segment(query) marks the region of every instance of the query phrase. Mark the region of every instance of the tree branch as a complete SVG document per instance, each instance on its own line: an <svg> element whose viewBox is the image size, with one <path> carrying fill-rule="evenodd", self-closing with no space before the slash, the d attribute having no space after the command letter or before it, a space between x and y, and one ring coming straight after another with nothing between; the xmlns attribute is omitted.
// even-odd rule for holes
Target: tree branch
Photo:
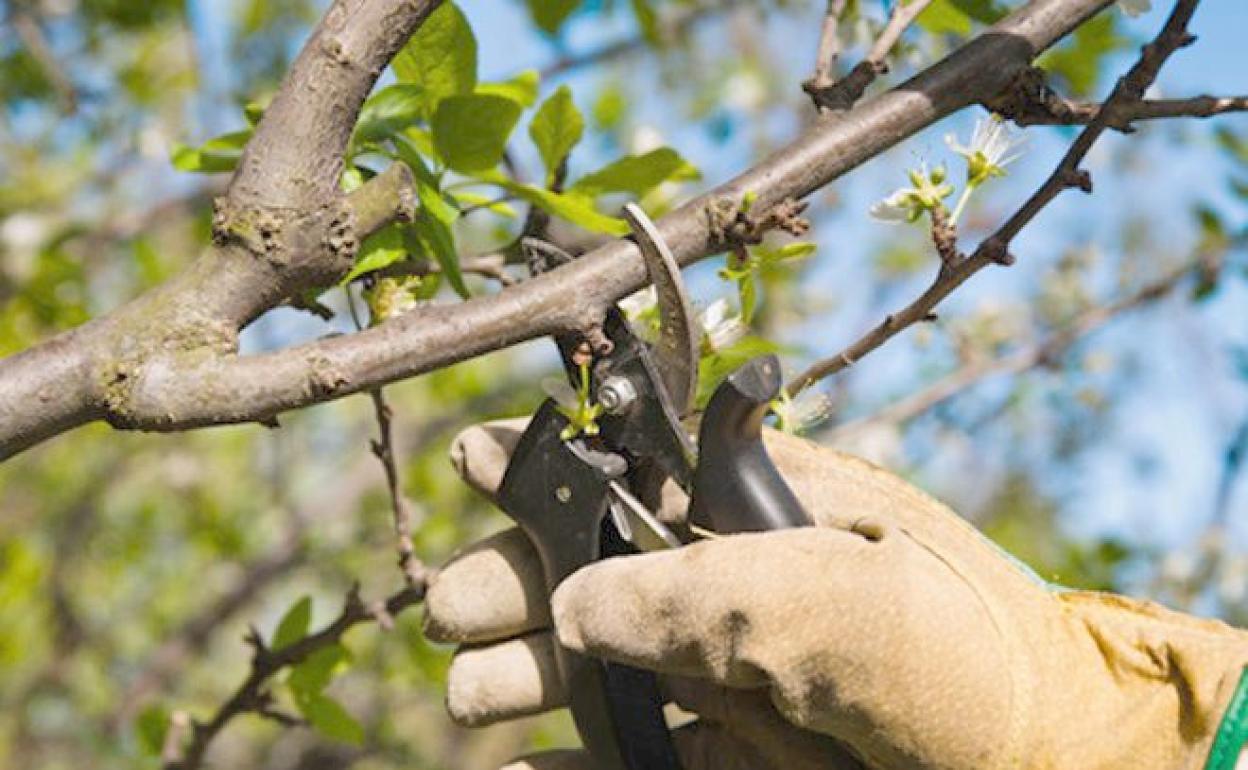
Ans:
<svg viewBox="0 0 1248 770"><path fill-rule="evenodd" d="M867 88L880 75L888 72L887 57L907 29L930 4L933 0L898 0L894 3L885 27L874 43L866 58L860 62L841 80L827 85L816 84L821 74L817 69L815 78L803 84L803 88L812 98L816 106L822 112L846 110L860 99ZM830 33L825 22L824 35Z"/></svg>
<svg viewBox="0 0 1248 770"><path fill-rule="evenodd" d="M827 7L821 29L813 76L802 84L803 90L813 95L831 87L835 82L840 51L839 38L839 23L846 6L846 0L828 0Z"/></svg>
<svg viewBox="0 0 1248 770"><path fill-rule="evenodd" d="M1043 125L1085 125L1091 123L1102 110L1103 104L1066 99L1049 87L1043 70L1033 67L1021 72L1009 89L983 103L986 108L1012 120L1020 126ZM1206 118L1230 112L1248 111L1248 97L1242 96L1219 97L1203 95L1179 99L1139 100L1117 106L1108 119L1108 127L1130 133L1133 121L1142 120L1187 117Z"/></svg>
<svg viewBox="0 0 1248 770"><path fill-rule="evenodd" d="M299 664L316 651L338 642L347 631L361 623L395 616L424 598L424 583L407 587L390 597L377 609L368 608L359 596L358 587L352 588L338 617L322 630L276 650L271 650L254 630L245 639L254 649L250 672L228 700L219 707L208 722L193 722L190 741L180 754L175 750L166 751L165 770L197 770L202 766L205 754L212 741L234 718L247 713L256 713L272 717L272 697L267 688L270 679L285 668Z"/></svg>
<svg viewBox="0 0 1248 770"><path fill-rule="evenodd" d="M972 276L990 264L1008 264L1014 261L1008 250L1018 233L1064 190L1074 187L1091 192L1091 177L1078 167L1093 145L1108 128L1111 115L1122 106L1136 103L1155 79L1161 66L1174 51L1191 43L1193 39L1186 31L1187 24L1200 0L1179 0L1158 37L1144 47L1138 60L1118 82L1106 102L1106 106L1076 139L1051 175L999 229L980 244L974 253L957 261L944 262L935 280L923 294L899 312L886 316L882 322L835 356L817 362L786 384L788 392L795 393L852 365L903 330L930 317L935 306Z"/></svg>
<svg viewBox="0 0 1248 770"><path fill-rule="evenodd" d="M640 287L646 279L645 267L632 241L617 240L596 249L571 264L491 296L477 298L452 306L425 306L357 334L325 339L274 353L247 357L170 355L150 358L127 381L122 404L109 415L114 424L151 430L175 430L213 424L270 420L280 412L356 393L547 334L583 330L595 323L610 303ZM839 116L823 121L749 171L682 206L659 222L662 233L683 265L723 249L715 212L739 205L748 192L754 197L753 211L765 211L786 200L803 197L939 119L1001 91L1038 54L1112 1L1108 0L1034 0L984 34L917 77Z"/></svg>

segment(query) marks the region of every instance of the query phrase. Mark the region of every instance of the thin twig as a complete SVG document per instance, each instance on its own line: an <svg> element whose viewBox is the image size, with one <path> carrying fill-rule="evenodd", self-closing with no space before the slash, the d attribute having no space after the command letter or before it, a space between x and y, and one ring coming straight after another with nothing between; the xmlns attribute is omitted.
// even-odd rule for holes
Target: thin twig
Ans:
<svg viewBox="0 0 1248 770"><path fill-rule="evenodd" d="M829 0L822 25L820 38L816 56L814 72L811 78L803 83L803 88L811 93L822 91L833 85L835 81L840 52L839 33L839 23L846 6L846 0Z"/></svg>
<svg viewBox="0 0 1248 770"><path fill-rule="evenodd" d="M254 629L245 638L254 651L249 674L230 697L215 712L207 722L193 721L190 741L180 755L164 759L164 770L199 770L209 745L234 718L247 713L261 714L269 718L276 717L272 707L272 695L268 688L269 680L285 668L299 664L315 652L338 642L348 630L359 624L375 620L379 612L366 606L355 585L348 593L343 609L337 618L322 630L276 650L270 649ZM421 583L406 587L386 600L382 606L386 615L394 616L424 599L425 585Z"/></svg>
<svg viewBox="0 0 1248 770"><path fill-rule="evenodd" d="M410 502L403 493L395 455L392 426L393 411L387 402L382 389L378 388L370 391L379 431L379 440L371 441L371 449L384 468L392 507L398 554L398 564L409 586L418 585L424 581L426 574L425 568L415 554L412 539L414 517Z"/></svg>
<svg viewBox="0 0 1248 770"><path fill-rule="evenodd" d="M391 500L393 521L397 541L398 563L408 586L422 585L427 575L425 567L415 555L412 539L412 528L413 514L410 503L402 492L402 486L397 466L392 426L393 412L386 400L382 388L369 389L379 430L379 440L370 441L371 450L382 464L387 480L387 489ZM358 331L363 325L356 304L353 292L347 286L346 293L350 315Z"/></svg>
<svg viewBox="0 0 1248 770"><path fill-rule="evenodd" d="M1094 144L1108 128L1111 115L1121 106L1137 103L1155 79L1162 65L1176 50L1190 44L1194 39L1187 31L1187 25L1200 0L1179 0L1157 39L1144 46L1138 60L1117 83L1106 102L1106 106L1078 136L1050 176L998 230L982 242L972 254L954 263L943 263L934 282L916 299L900 311L889 315L875 327L836 355L817 362L791 380L785 388L793 394L856 363L901 331L928 318L937 304L983 268L992 264L1010 264L1014 261L1008 250L1018 233L1063 191L1074 187L1090 193L1092 186L1090 175L1078 167Z"/></svg>
<svg viewBox="0 0 1248 770"><path fill-rule="evenodd" d="M824 86L815 86L811 80L803 84L803 88L812 98L817 108L822 112L846 110L853 106L877 77L888 72L888 56L907 29L930 4L933 0L912 0L908 3L903 0L896 0L884 29L877 38L865 59L857 64L845 77L834 83Z"/></svg>

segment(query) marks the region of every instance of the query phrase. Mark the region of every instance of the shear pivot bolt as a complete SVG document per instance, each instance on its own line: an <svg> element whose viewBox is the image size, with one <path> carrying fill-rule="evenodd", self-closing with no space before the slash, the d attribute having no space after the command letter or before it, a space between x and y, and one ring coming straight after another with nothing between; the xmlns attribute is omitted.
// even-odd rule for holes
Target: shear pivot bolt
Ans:
<svg viewBox="0 0 1248 770"><path fill-rule="evenodd" d="M614 415L620 414L627 410L638 398L638 394L632 382L626 378L619 376L614 376L606 379L600 387L597 394L597 401L607 413Z"/></svg>

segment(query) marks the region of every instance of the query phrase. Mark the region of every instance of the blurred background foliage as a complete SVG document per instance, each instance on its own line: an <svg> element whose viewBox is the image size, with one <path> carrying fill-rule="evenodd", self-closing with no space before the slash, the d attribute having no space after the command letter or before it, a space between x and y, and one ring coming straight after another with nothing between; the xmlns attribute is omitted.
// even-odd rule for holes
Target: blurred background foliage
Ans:
<svg viewBox="0 0 1248 770"><path fill-rule="evenodd" d="M1248 125L1240 118L1143 126L1135 137L1108 139L1090 159L1098 196L1063 199L1019 242L1020 265L980 277L954 297L937 322L916 330L794 404L793 421L814 438L871 457L942 497L1046 578L1075 587L1121 590L1241 624L1248 622L1247 493L1238 479L1248 450L1248 257ZM280 429L245 426L166 436L127 434L92 425L0 466L0 765L41 769L155 767L171 711L207 716L245 676L250 652L240 639L250 624L267 638L302 597L311 597L311 629L330 621L354 582L373 600L399 586L384 475L368 446L377 429L368 398L357 397L282 417ZM9 354L109 309L178 271L208 243L211 203L226 175L178 172L229 167L238 141L203 142L248 129L245 106L260 110L325 4L310 0L3 0L0 14L0 353ZM526 124L561 84L584 117L584 137L570 161L572 179L669 145L681 161L607 189L608 202L641 194L655 213L746 166L813 118L798 84L811 70L822 4L811 1L484 0L460 4L478 42L473 83L509 83ZM572 741L568 719L557 715L479 731L455 729L442 713L440 689L450 651L422 641L418 608L402 614L390 633L368 625L352 631L329 691L360 731L289 729L249 716L234 723L212 748L213 766L269 768L487 768L522 750ZM970 126L961 117L905 144L818 195L811 210L818 252L799 261L767 261L757 274L754 331L782 345L793 368L834 350L922 288L937 264L922 231L870 223L866 208L898 185L917 156L947 162L938 136ZM555 358L544 342L470 362L390 388L404 490L417 509L416 552L431 565L505 521L455 479L444 457L450 437L471 422L532 411ZM544 192L496 185L489 195L448 186L433 193L452 208L437 237L372 242L367 252L388 265L428 256L425 282L406 301L453 301L457 292L496 291L488 272L463 271L460 288L435 280L511 243L530 204L552 205ZM1135 21L1111 10L1088 24L1042 61L1064 93L1094 99L1158 21L1160 10ZM1160 81L1168 96L1234 89L1236 0L1209 0L1196 19L1204 42L1184 54L1187 68ZM888 83L895 83L956 46L1017 3L937 0L904 41ZM1031 129L1027 157L967 214L964 232L988 232L1048 172L1070 130ZM249 352L352 327L344 293L379 284L375 275L317 297L324 319L289 307L270 313L244 335ZM440 153L401 102L378 102L382 128L355 146L352 172L364 179L404 141L436 166ZM865 52L887 13L880 2L856 0L842 25L846 66ZM505 164L513 182L550 178L539 146L516 130ZM740 296L712 259L689 276L701 304ZM602 237L563 222L561 240L581 249ZM494 179L469 160L457 180ZM565 218L609 227L566 202Z"/></svg>

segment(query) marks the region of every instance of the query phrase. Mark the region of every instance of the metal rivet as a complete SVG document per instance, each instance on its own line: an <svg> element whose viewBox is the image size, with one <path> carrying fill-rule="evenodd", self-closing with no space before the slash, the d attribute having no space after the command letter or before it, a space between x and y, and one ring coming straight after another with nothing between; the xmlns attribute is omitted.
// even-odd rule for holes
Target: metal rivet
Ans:
<svg viewBox="0 0 1248 770"><path fill-rule="evenodd" d="M570 501L572 497L572 492L570 488L566 486L560 486L555 491L555 498L561 503L566 503Z"/></svg>
<svg viewBox="0 0 1248 770"><path fill-rule="evenodd" d="M600 387L597 394L597 401L607 413L615 415L626 411L638 398L637 390L631 381L624 377L614 376L606 379Z"/></svg>

